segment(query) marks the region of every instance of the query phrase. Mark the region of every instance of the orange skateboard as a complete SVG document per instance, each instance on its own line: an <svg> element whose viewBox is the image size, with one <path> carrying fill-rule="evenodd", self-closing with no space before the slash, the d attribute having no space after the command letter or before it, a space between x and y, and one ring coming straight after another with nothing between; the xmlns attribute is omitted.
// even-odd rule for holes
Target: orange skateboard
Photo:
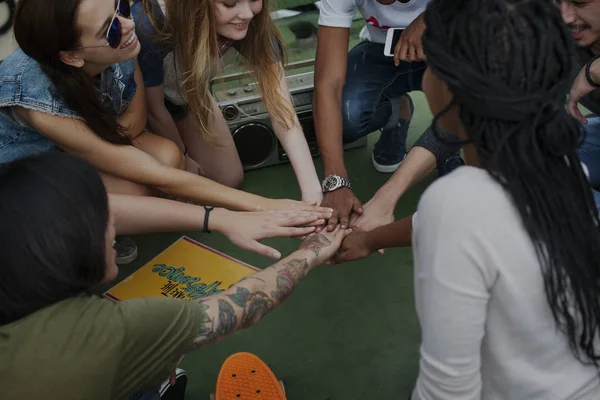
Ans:
<svg viewBox="0 0 600 400"><path fill-rule="evenodd" d="M211 400L287 400L282 380L279 382L269 367L258 357L252 353L240 352L232 355L226 359L221 368L217 382L216 393L211 395Z"/></svg>

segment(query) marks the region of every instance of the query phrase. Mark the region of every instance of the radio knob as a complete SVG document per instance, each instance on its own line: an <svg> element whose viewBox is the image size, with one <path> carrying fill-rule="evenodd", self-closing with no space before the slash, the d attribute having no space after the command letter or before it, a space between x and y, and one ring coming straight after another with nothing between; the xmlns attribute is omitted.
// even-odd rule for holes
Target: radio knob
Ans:
<svg viewBox="0 0 600 400"><path fill-rule="evenodd" d="M233 96L237 94L237 90L235 89L231 89L227 91L227 93L229 96Z"/></svg>
<svg viewBox="0 0 600 400"><path fill-rule="evenodd" d="M244 92L249 93L253 91L253 90L252 86L248 85L247 84L244 88Z"/></svg>
<svg viewBox="0 0 600 400"><path fill-rule="evenodd" d="M238 109L234 106L231 105L224 107L222 111L223 116L226 121L231 121L237 118L238 114Z"/></svg>

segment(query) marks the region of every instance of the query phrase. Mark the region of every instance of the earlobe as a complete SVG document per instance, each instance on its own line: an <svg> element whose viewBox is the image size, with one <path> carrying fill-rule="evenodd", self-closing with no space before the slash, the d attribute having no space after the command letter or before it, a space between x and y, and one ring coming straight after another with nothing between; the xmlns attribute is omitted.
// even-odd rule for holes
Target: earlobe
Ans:
<svg viewBox="0 0 600 400"><path fill-rule="evenodd" d="M83 67L85 63L82 59L78 57L77 53L69 51L61 51L60 54L61 61L66 64L74 67L79 68Z"/></svg>

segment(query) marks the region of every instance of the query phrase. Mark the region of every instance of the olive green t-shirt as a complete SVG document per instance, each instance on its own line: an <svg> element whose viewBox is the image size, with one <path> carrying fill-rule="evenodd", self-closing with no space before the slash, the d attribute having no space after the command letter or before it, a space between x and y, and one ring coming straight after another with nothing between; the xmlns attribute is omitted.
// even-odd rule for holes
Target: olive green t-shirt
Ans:
<svg viewBox="0 0 600 400"><path fill-rule="evenodd" d="M161 298L136 299L118 303L96 296L83 296L63 301L34 313L20 320L0 327L0 400L44 399L77 400L122 400L140 390L157 390L160 385L175 369L180 358L191 346L192 339L199 330L201 321L199 304L190 301Z"/></svg>

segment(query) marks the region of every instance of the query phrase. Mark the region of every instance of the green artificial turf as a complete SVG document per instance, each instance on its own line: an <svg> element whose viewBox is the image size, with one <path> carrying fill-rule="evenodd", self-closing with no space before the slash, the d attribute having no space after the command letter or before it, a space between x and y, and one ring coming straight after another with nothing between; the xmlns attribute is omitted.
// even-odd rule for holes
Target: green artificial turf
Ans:
<svg viewBox="0 0 600 400"><path fill-rule="evenodd" d="M412 258L411 249L389 249L382 255L374 255L364 260L332 267L321 267L311 272L284 303L254 327L237 333L218 343L207 346L187 355L181 365L189 374L187 399L207 399L214 390L220 367L229 355L241 351L254 353L263 359L284 382L289 400L314 400L403 399L408 397L416 377L420 332L414 308ZM264 269L273 262L268 258L236 248L225 238L217 234L203 234L199 232L179 232L135 236L139 249L139 259L132 265L122 268L119 279L123 279L184 234L254 266ZM243 190L274 198L300 198L300 191L289 163L246 173ZM371 161L371 150L379 133L372 133L369 138L369 146L345 152L346 164L357 196L365 203L389 177L374 170ZM303 23L313 24L316 33L318 13L314 11L276 22L285 40L290 62L314 58L316 44L308 40L298 41L290 28L293 24ZM422 93L412 93L416 109L409 133L409 146L427 127L432 119ZM420 195L433 176L411 190L400 200L395 216L400 219L414 211ZM264 241L286 255L295 250L300 242L294 239L279 238ZM365 22L357 19L351 30L351 47L358 43L358 33ZM287 0L283 6L288 7L309 3ZM317 171L322 178L323 173L321 161L316 157ZM228 68L224 73L231 73L236 69Z"/></svg>
<svg viewBox="0 0 600 400"><path fill-rule="evenodd" d="M181 366L189 373L187 399L206 399L214 389L221 364L231 354L242 351L254 353L270 365L277 377L284 380L289 400L362 399L403 399L408 397L416 376L420 333L414 308L412 258L411 249L390 249L383 255L374 255L366 259L332 267L321 267L311 272L283 304L254 327L237 333L221 342L207 346L186 356ZM139 248L139 258L134 264L121 268L120 280L138 268L184 234L259 268L265 268L273 262L268 258L236 248L225 238L217 234L203 234L198 231L134 236ZM299 198L300 193L289 163L246 173L244 190L273 198ZM378 133L369 136L369 146L346 152L346 162L357 196L365 203L389 176L376 172L372 166L370 153ZM412 93L416 108L409 134L409 146L427 128L431 117L422 93ZM400 200L395 217L400 218L414 211L420 194L432 177L411 190ZM264 241L286 255L298 248L299 240L279 238ZM321 159L316 158L317 170L322 177Z"/></svg>

